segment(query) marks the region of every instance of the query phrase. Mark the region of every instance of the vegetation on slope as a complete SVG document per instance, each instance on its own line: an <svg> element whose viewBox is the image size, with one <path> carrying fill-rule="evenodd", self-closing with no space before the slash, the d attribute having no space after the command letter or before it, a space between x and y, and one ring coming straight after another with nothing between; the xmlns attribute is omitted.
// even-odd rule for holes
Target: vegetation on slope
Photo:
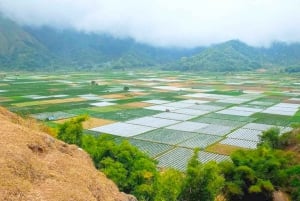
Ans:
<svg viewBox="0 0 300 201"><path fill-rule="evenodd" d="M37 70L41 71L58 70L78 70L117 69L156 67L170 70L209 71L230 71L253 70L260 68L286 68L286 71L291 72L299 71L300 61L300 43L289 44L281 43L275 43L267 48L259 48L249 46L239 41L231 41L206 47L202 47L189 49L155 47L148 45L139 43L129 38L121 39L116 39L111 36L80 32L73 30L57 30L50 27L22 27L11 21L0 16L0 69L9 70Z"/></svg>
<svg viewBox="0 0 300 201"><path fill-rule="evenodd" d="M300 196L299 159L293 152L288 152L282 149L292 146L299 146L300 135L299 128L280 137L279 129L271 129L263 133L259 147L255 150L239 150L234 152L231 156L231 161L226 161L219 164L212 162L204 164L200 163L197 159L199 150L195 150L194 156L191 158L185 173L170 169L167 169L160 172L156 169L156 162L125 141L118 144L109 136L103 135L96 137L89 135L74 135L81 139L81 146L90 154L93 159L95 166L102 171L110 178L118 184L119 188L127 193L132 193L140 200L166 200L195 201L199 200L204 201L213 201L221 195L229 201L234 200L246 200L268 201L273 199L274 192L280 190L288 193L292 196L293 200L299 200ZM82 117L63 124L60 129L72 131L75 128L82 129L77 124L81 124ZM63 131L60 136L64 137ZM68 136L71 133L66 132Z"/></svg>

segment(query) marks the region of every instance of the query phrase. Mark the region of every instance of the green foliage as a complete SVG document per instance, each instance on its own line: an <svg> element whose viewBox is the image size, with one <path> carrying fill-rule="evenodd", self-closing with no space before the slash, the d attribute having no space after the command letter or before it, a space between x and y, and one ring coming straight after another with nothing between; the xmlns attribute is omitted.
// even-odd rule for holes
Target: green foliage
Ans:
<svg viewBox="0 0 300 201"><path fill-rule="evenodd" d="M81 146L81 142L83 131L82 122L86 120L88 117L84 115L71 119L71 120L66 122L59 126L58 131L57 138L69 144L75 144L79 146Z"/></svg>
<svg viewBox="0 0 300 201"><path fill-rule="evenodd" d="M156 188L156 190L155 188L156 193L154 201L177 201L182 189L183 185L184 178L184 174L176 170L172 169L168 169L164 171L163 171L158 178L156 184L155 183Z"/></svg>
<svg viewBox="0 0 300 201"><path fill-rule="evenodd" d="M280 138L280 130L281 129L273 127L275 128L270 128L269 130L265 131L263 131L261 136L260 137L260 143L257 145L262 146L269 146L274 149L277 149L281 147Z"/></svg>
<svg viewBox="0 0 300 201"><path fill-rule="evenodd" d="M300 200L300 166L299 164L295 166L293 166L286 171L287 177L288 175L288 179L287 183L289 184L287 187L287 191L290 192L291 196L292 196L293 200Z"/></svg>
<svg viewBox="0 0 300 201"><path fill-rule="evenodd" d="M197 200L206 201L214 201L216 197L222 189L224 182L224 177L220 174L220 170L216 162L210 162L203 164L198 161L198 150L196 149L193 156L189 162L182 192L180 198L181 200L190 201L199 201Z"/></svg>
<svg viewBox="0 0 300 201"><path fill-rule="evenodd" d="M102 135L97 137L86 135L83 139L82 147L90 154L97 168L98 168L102 171L111 179L117 184L121 191L128 193L134 194L138 199L145 200L153 200L155 192L154 191L154 183L158 177L158 173L156 169L156 163L150 158L135 147L131 145L126 141L123 141L119 146L111 140L109 136Z"/></svg>
<svg viewBox="0 0 300 201"><path fill-rule="evenodd" d="M262 146L255 150L241 150L234 152L231 156L232 162L224 162L220 164L221 169L225 176L226 180L226 184L224 189L224 193L229 200L271 200L272 197L272 193L276 187L285 187L287 184L287 176L286 172L295 162L292 155L280 150L274 150L267 146Z"/></svg>

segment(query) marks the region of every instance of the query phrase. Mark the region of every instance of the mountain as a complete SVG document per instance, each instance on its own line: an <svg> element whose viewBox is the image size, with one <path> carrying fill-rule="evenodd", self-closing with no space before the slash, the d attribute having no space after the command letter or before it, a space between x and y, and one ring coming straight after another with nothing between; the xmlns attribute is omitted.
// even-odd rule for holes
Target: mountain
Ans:
<svg viewBox="0 0 300 201"><path fill-rule="evenodd" d="M24 67L25 66L29 68L28 71L32 67L37 65L42 62L48 63L50 60L47 53L47 49L40 43L30 34L28 33L15 23L8 19L0 18L0 62L2 68L8 68L12 70Z"/></svg>
<svg viewBox="0 0 300 201"><path fill-rule="evenodd" d="M12 201L16 200L20 201L35 200L53 201L62 200L78 200L101 201L136 201L135 197L120 192L115 184L102 173L96 170L91 159L88 154L74 145L69 145L62 142L41 131L37 123L23 119L5 109L0 107L0 122L1 120L0 134L1 140L0 145L0 201Z"/></svg>
<svg viewBox="0 0 300 201"><path fill-rule="evenodd" d="M200 70L209 71L229 71L252 70L260 68L285 68L289 71L300 71L300 43L295 43L289 44L277 42L266 48L252 47L240 41L234 40L219 44L212 45L208 47L200 47L191 49L155 47L137 42L130 38L117 39L109 35L101 34L79 32L74 30L59 30L49 27L23 27L8 19L0 17L0 69L5 70L30 70L49 71L63 69L78 70L117 69L155 67L171 70L189 70L196 71Z"/></svg>
<svg viewBox="0 0 300 201"><path fill-rule="evenodd" d="M174 68L180 70L189 70L220 71L228 71L249 70L256 69L261 67L260 61L261 57L256 49L238 41L230 41L228 42L212 46L197 54L191 57L184 57L175 63L171 64L169 68Z"/></svg>
<svg viewBox="0 0 300 201"><path fill-rule="evenodd" d="M292 69L300 67L300 43L289 44L283 43L274 43L268 48L262 48L252 47L245 44L239 41L233 40L220 44L214 45L197 54L190 57L184 57L168 66L169 69L188 70L222 71L254 70L260 68L272 68L285 67L288 69Z"/></svg>

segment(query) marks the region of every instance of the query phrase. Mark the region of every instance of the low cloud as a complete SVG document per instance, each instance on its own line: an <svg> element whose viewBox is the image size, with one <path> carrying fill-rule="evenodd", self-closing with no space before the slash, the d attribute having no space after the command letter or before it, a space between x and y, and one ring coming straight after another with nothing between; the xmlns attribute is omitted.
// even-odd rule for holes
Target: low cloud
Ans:
<svg viewBox="0 0 300 201"><path fill-rule="evenodd" d="M0 11L3 15L12 19L23 25L36 26L51 26L60 29L68 29L70 28L85 32L102 33L110 34L116 37L131 37L137 41L157 46L193 47L213 44L233 39L238 39L251 45L260 46L266 46L275 41L296 42L300 42L300 17L299 12L300 4L299 0L187 0L128 0L124 1L120 0L0 0Z"/></svg>

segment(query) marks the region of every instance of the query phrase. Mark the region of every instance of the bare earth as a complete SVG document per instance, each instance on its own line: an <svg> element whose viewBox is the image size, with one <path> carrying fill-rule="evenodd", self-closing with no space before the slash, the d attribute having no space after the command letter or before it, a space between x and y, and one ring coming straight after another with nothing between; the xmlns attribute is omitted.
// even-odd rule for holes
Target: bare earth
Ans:
<svg viewBox="0 0 300 201"><path fill-rule="evenodd" d="M0 135L1 139L0 144L0 200L3 201L65 201L124 201L132 201L136 200L134 197L121 193L113 182L105 177L105 175L95 169L89 156L75 145L68 145L55 139L49 135L37 130L38 126L32 125L32 123L28 124L20 118L0 107Z"/></svg>

